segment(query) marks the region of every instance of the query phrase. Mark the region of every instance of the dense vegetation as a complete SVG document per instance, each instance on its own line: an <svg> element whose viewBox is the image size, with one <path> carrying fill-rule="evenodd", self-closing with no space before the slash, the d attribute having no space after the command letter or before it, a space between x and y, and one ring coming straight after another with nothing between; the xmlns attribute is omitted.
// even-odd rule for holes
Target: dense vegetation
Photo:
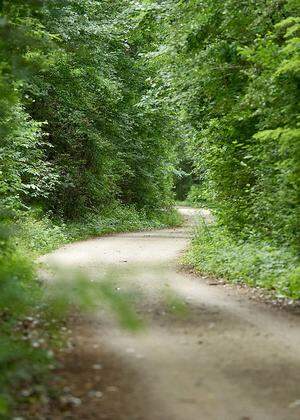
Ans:
<svg viewBox="0 0 300 420"><path fill-rule="evenodd" d="M157 105L168 110L176 121L181 140L180 144L181 174L186 173L184 189L194 178L196 182L189 195L190 201L210 206L214 209L218 225L205 229L200 229L187 260L201 271L276 289L279 295L300 297L300 281L297 255L299 251L300 156L299 99L300 65L299 35L300 31L299 2L271 0L257 1L217 0L176 2L166 1L145 2L139 14L139 25L143 31L152 35L152 49L144 48L145 58L157 69L149 101L155 101Z"/></svg>
<svg viewBox="0 0 300 420"><path fill-rule="evenodd" d="M3 144L1 160L2 171L1 190L5 202L15 207L38 205L59 215L70 218L78 216L88 209L102 208L119 199L123 202L156 208L165 205L169 197L170 173L169 169L171 144L166 126L168 122L165 113L147 109L140 100L145 90L146 69L137 65L135 45L129 46L126 40L126 27L118 23L123 6L122 2L100 1L74 1L61 2L56 1L38 2L4 2L3 11L1 57L1 100Z"/></svg>
<svg viewBox="0 0 300 420"><path fill-rule="evenodd" d="M8 366L1 377L0 415L7 413L11 385L29 380L43 370L48 359L40 349L32 349L30 342L20 345L22 333L17 326L37 311L41 317L39 302L43 300L43 292L35 277L33 265L24 254L42 253L70 240L116 231L164 226L178 222L171 210L173 182L179 198L183 198L194 183L187 198L192 202L211 207L217 217L214 225L200 227L186 260L201 271L252 284L275 289L278 295L300 299L299 247L300 131L299 125L300 35L299 1L295 0L207 0L203 1L135 0L5 0L1 3L0 32L0 193L1 199L0 228L0 314L2 322L0 364ZM24 363L25 358L36 361L37 372Z"/></svg>
<svg viewBox="0 0 300 420"><path fill-rule="evenodd" d="M148 108L141 99L147 88L148 67L138 65L138 46L128 43L127 36L130 26L123 17L128 1L110 1L70 0L63 2L56 0L7 0L1 2L0 35L0 130L1 134L0 161L1 228L0 233L0 307L1 327L0 350L0 417L10 416L9 409L17 395L21 403L28 398L33 402L43 394L43 377L52 361L52 357L48 357L51 343L47 318L49 309L43 290L37 280L32 260L34 255L48 251L66 242L80 238L123 230L144 229L178 223L178 218L169 208L172 201L171 180L174 157L169 120L167 112ZM28 388L32 381L31 395L22 395L23 390Z"/></svg>

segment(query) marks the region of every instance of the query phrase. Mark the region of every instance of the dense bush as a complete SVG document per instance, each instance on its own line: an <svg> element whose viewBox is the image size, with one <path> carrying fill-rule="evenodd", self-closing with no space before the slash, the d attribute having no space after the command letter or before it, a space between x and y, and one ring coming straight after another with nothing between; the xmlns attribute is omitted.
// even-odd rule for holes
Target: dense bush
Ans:
<svg viewBox="0 0 300 420"><path fill-rule="evenodd" d="M300 77L299 46L300 25L299 14L299 2L293 0L283 1L274 0L260 1L217 0L178 2L165 0L160 2L152 1L142 2L144 7L138 7L136 13L144 23L151 19L147 27L149 31L159 25L151 51L145 50L146 57L157 70L152 89L151 100L155 99L157 106L168 107L176 118L182 146L180 159L184 162L190 160L196 183L188 196L188 200L210 206L214 210L221 230L226 229L226 239L221 247L225 249L231 240L234 247L237 240L242 243L236 251L246 265L245 256L249 253L249 264L267 273L267 266L260 257L252 259L253 247L260 247L266 258L270 258L270 273L274 254L265 251L269 247L283 250L278 255L287 273L290 260L284 257L285 252L294 256L299 250L299 206L300 174L299 85ZM215 248L215 273L219 273L218 247L216 243ZM227 260L231 273L234 255L229 252ZM277 282L259 281L262 286ZM195 264L201 266L197 257L195 252ZM243 277L236 274L235 279Z"/></svg>
<svg viewBox="0 0 300 420"><path fill-rule="evenodd" d="M107 206L117 200L153 209L168 204L170 200L170 170L172 159L172 145L168 136L167 119L163 112L146 109L141 100L145 86L147 68L137 65L137 45L129 45L126 39L128 28L121 18L126 2L69 0L63 3L54 0L48 1L14 2L7 0L2 5L1 42L1 79L3 118L1 128L5 135L2 158L3 172L2 189L7 201L30 206L37 203L63 217L71 218L78 217L88 210Z"/></svg>
<svg viewBox="0 0 300 420"><path fill-rule="evenodd" d="M157 37L157 51L147 55L157 67L156 83L160 86L155 91L162 104L172 103L183 123L188 145L198 178L210 199L217 204L218 217L227 227L229 231L245 237L254 234L280 242L296 245L299 208L299 120L299 23L297 1L280 2L276 0L261 1L211 0L203 2L170 2L166 0L158 3L154 1L147 6L148 14L152 14L162 27Z"/></svg>

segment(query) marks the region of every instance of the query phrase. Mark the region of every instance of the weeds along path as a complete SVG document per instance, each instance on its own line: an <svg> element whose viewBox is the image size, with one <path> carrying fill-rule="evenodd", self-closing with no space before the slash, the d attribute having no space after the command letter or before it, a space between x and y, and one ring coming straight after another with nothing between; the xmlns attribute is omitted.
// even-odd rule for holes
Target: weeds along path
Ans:
<svg viewBox="0 0 300 420"><path fill-rule="evenodd" d="M72 418L125 420L266 420L270 419L295 420L300 419L300 322L296 316L250 300L235 290L219 285L211 285L205 280L178 270L177 260L189 243L192 227L199 218L199 210L180 208L188 221L183 228L147 232L123 234L94 239L69 245L45 257L44 261L50 266L66 270L81 269L91 277L109 272L119 292L128 292L137 307L138 312L145 321L145 327L140 333L133 333L120 328L114 318L104 310L81 321L79 326L73 328L77 345L63 374L67 375L70 387L74 386L74 392L84 403L73 412ZM97 388L98 395L87 391L90 387Z"/></svg>

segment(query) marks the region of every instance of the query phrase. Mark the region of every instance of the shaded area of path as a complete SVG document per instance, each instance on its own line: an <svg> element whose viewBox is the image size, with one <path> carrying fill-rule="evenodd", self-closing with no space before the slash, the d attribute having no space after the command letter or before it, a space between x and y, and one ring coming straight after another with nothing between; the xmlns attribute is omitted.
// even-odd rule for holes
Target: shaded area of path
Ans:
<svg viewBox="0 0 300 420"><path fill-rule="evenodd" d="M179 209L189 221L183 228L146 232L122 234L71 244L43 258L50 267L58 267L66 270L78 268L91 277L113 272L115 285L121 292L128 291L133 298L138 312L146 322L146 328L140 333L131 333L120 328L113 318L103 310L88 319L82 320L76 330L77 353L71 357L73 365L70 381L77 379L77 390L89 377L94 387L95 377L99 376L100 395L91 412L86 405L78 409L78 418L104 418L114 420L227 420L266 419L296 420L300 419L300 323L297 317L249 300L235 291L222 286L209 286L205 280L178 270L176 262L190 240L191 228L201 215L209 219L209 214L187 208ZM91 364L100 359L101 371L79 367L86 356Z"/></svg>

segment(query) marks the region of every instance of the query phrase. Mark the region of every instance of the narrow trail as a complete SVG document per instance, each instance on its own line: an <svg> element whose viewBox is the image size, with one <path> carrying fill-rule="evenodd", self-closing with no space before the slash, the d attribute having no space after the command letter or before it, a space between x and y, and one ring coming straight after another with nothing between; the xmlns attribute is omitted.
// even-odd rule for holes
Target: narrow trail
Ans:
<svg viewBox="0 0 300 420"><path fill-rule="evenodd" d="M199 211L181 207L180 211L190 220L183 228L147 232L120 234L71 244L46 256L42 260L51 267L58 267L67 270L78 268L90 276L108 273L114 276L117 287L134 295L138 311L145 320L146 328L138 333L129 332L119 327L113 316L102 310L84 321L77 331L81 355L86 347L93 348L102 364L101 354L111 354L118 362L107 366L108 371L118 370L120 374L110 388L113 398L102 388L103 395L91 415L86 411L79 411L78 418L86 419L137 420L296 420L300 420L300 323L298 317L250 300L236 290L219 285L209 285L206 280L178 270L177 259L189 243L192 226L199 217ZM78 382L84 373L82 368L78 373ZM110 407L106 404L116 404L117 408Z"/></svg>

